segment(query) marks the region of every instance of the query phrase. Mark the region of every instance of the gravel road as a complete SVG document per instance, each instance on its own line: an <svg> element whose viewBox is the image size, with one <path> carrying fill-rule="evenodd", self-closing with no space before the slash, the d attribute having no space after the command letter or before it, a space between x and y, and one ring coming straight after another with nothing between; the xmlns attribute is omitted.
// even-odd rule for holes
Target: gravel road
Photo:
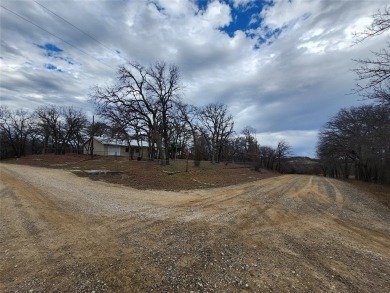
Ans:
<svg viewBox="0 0 390 293"><path fill-rule="evenodd" d="M0 292L390 292L390 209L378 202L371 194L360 191L348 183L320 177L287 175L224 188L176 192L138 190L79 177L67 171L16 165L0 164L0 245Z"/></svg>

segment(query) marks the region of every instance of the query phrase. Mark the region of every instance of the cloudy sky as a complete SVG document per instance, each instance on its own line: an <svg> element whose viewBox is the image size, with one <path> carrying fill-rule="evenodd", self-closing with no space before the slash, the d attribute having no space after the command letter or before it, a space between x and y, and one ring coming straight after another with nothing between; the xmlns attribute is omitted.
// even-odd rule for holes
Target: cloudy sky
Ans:
<svg viewBox="0 0 390 293"><path fill-rule="evenodd" d="M225 103L235 118L235 131L239 132L247 125L256 129L260 144L274 146L280 139L285 139L292 145L294 154L314 157L318 129L341 108L361 104L357 95L348 95L355 84L355 76L351 69L357 66L352 59L370 57L370 50L376 51L384 46L387 36L380 36L353 46L353 33L361 30L372 21L370 16L389 2L380 0L294 0L290 1L226 0L213 1L201 0L138 0L36 1L2 0L0 10L1 31L0 66L0 90L1 104L13 109L23 108L31 111L41 105L53 104L79 107L92 115L93 107L88 98L91 87L97 84L102 86L110 84L114 79L119 65L133 60L146 65L162 60L175 64L180 68L183 90L182 95L185 102L200 106L213 102Z"/></svg>

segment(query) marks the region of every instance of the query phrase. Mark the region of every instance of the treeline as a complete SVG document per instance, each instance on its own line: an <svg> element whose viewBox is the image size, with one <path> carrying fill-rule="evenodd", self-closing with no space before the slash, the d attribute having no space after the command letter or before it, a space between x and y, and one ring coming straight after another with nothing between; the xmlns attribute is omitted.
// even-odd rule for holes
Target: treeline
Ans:
<svg viewBox="0 0 390 293"><path fill-rule="evenodd" d="M348 109L343 109L328 122L320 132L317 152L322 164L324 175L337 178L348 178L351 176L359 180L370 181L378 183L390 183L390 107L383 105L366 105L358 107L352 107Z"/></svg>
<svg viewBox="0 0 390 293"><path fill-rule="evenodd" d="M168 141L168 158L174 158L176 153L177 157L184 158L187 151L198 167L201 161L208 161L216 163L242 163L258 168L266 168L282 172L294 172L293 168L286 158L290 155L290 145L284 141L280 141L275 149L269 146L261 146L256 139L255 129L247 127L238 134L233 130L234 122L225 105L221 104L210 104L199 108L179 103L173 106L176 112L169 114ZM50 105L39 107L33 112L22 110L13 111L5 106L0 106L0 139L1 159L18 157L33 154L39 154L52 153L56 154L73 153L83 153L83 143L92 136L100 136L112 138L145 141L149 140L151 150L157 148L153 146L153 139L157 135L140 126L135 128L131 128L135 121L123 128L125 124L109 123L109 119L95 122L90 121L82 110L71 107L63 107Z"/></svg>
<svg viewBox="0 0 390 293"><path fill-rule="evenodd" d="M49 153L62 154L66 152L73 152L78 153L82 152L82 145L85 139L88 135L88 130L90 126L86 114L82 111L73 107L45 106L39 107L33 112L22 110L11 111L8 107L4 105L0 107L0 153L1 159L13 157L18 157L27 155L41 153L39 154Z"/></svg>

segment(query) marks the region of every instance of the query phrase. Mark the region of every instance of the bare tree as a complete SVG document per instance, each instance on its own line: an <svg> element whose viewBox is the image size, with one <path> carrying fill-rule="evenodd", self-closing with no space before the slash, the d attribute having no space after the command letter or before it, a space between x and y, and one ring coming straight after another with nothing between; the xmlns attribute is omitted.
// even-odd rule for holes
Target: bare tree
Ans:
<svg viewBox="0 0 390 293"><path fill-rule="evenodd" d="M390 47L388 43L388 49L383 49L378 52L373 52L375 59L362 59L354 60L361 66L352 70L357 74L358 80L356 92L365 97L371 99L375 99L381 102L386 104L390 104Z"/></svg>
<svg viewBox="0 0 390 293"><path fill-rule="evenodd" d="M199 116L201 124L201 131L204 136L208 142L211 155L211 162L213 163L221 161L221 156L224 146L228 141L229 136L233 133L233 129L234 123L232 115L229 114L226 105L217 103L217 104L211 103L200 110Z"/></svg>
<svg viewBox="0 0 390 293"><path fill-rule="evenodd" d="M2 156L7 156L4 153L10 148L11 153L12 152L14 156L20 157L25 155L26 149L26 143L28 138L31 133L31 114L28 112L22 109L14 111L9 110L7 106L0 106L0 122L1 140Z"/></svg>
<svg viewBox="0 0 390 293"><path fill-rule="evenodd" d="M151 159L155 158L154 149L154 144L158 142L158 109L155 101L150 98L147 94L146 83L147 75L147 69L138 63L130 63L126 66L120 66L118 71L117 84L103 88L96 86L93 91L92 96L98 115L104 118L111 126L118 125L123 130L137 133L140 129L144 127L148 137Z"/></svg>
<svg viewBox="0 0 390 293"><path fill-rule="evenodd" d="M169 126L170 114L173 108L174 103L179 99L180 84L179 71L177 67L173 65L168 66L163 62L158 62L148 68L136 63L130 63L126 65L120 66L118 74L118 81L116 85L103 88L95 87L92 97L98 110L98 114L112 121L116 121L125 127L133 128L135 133L138 129L143 129L148 133L150 147L152 152L154 151L154 144L157 143L162 159L162 163L169 163Z"/></svg>
<svg viewBox="0 0 390 293"><path fill-rule="evenodd" d="M86 137L97 136L109 136L110 130L110 125L102 121L94 121L93 123L90 121L89 121L85 130L86 132Z"/></svg>
<svg viewBox="0 0 390 293"><path fill-rule="evenodd" d="M390 105L390 40L387 43L387 48L384 48L377 52L371 52L375 56L371 58L353 60L360 66L352 70L357 74L357 80L358 82L356 86L355 92L366 98L373 99L385 104ZM386 6L383 10L380 10L372 16L373 20L371 24L362 32L355 33L356 41L355 43L359 43L367 39L387 32L390 28L390 6Z"/></svg>
<svg viewBox="0 0 390 293"><path fill-rule="evenodd" d="M390 29L390 6L387 6L382 9L384 10L379 10L371 16L373 20L370 25L366 27L364 31L354 33L355 41L355 43L359 43L369 38L380 35L384 33L389 29Z"/></svg>
<svg viewBox="0 0 390 293"><path fill-rule="evenodd" d="M260 154L260 165L265 168L269 169L273 169L276 156L274 148L273 148L269 146L262 146L259 148Z"/></svg>
<svg viewBox="0 0 390 293"><path fill-rule="evenodd" d="M200 130L199 121L199 117L200 109L192 105L181 103L177 103L178 114L180 119L188 129L192 136L193 151L194 161L194 166L198 167L200 166L200 162L203 156L202 143L198 141L199 135L199 128Z"/></svg>
<svg viewBox="0 0 390 293"><path fill-rule="evenodd" d="M84 135L87 124L87 119L85 113L79 109L71 107L60 107L53 105L49 106L43 106L36 109L34 115L36 122L35 132L42 138L43 144L43 153L45 153L49 150L57 154L61 154L65 153L66 149L71 148L76 150L80 149L82 143L86 137Z"/></svg>
<svg viewBox="0 0 390 293"><path fill-rule="evenodd" d="M34 115L37 121L36 132L42 137L43 141L43 149L42 153L45 154L49 148L54 148L56 153L58 152L59 142L59 130L58 130L60 122L60 112L58 108L53 105L51 106L41 106L35 110Z"/></svg>
<svg viewBox="0 0 390 293"><path fill-rule="evenodd" d="M73 107L63 107L62 110L63 122L64 120L62 131L62 141L61 146L60 153L65 153L66 148L70 147L78 152L81 148L83 141L84 143L85 137L83 134L88 121L86 115L81 109L77 109Z"/></svg>
<svg viewBox="0 0 390 293"><path fill-rule="evenodd" d="M257 161L259 156L259 146L257 140L255 136L256 131L253 127L247 126L242 130L242 133L244 137L244 141L245 159L247 161Z"/></svg>
<svg viewBox="0 0 390 293"><path fill-rule="evenodd" d="M171 121L169 127L169 139L171 142L171 146L173 150L172 157L176 151L180 151L182 156L186 150L188 150L193 139L193 134L187 122L182 117L179 109L177 109L176 113L171 117Z"/></svg>
<svg viewBox="0 0 390 293"><path fill-rule="evenodd" d="M159 110L160 120L159 131L163 140L164 148L162 160L167 164L169 164L169 152L170 148L169 131L169 118L170 112L173 108L174 104L179 98L178 94L180 89L179 82L179 70L177 66L172 65L168 66L163 62L157 62L155 65L150 67L148 71L149 78L147 80L147 85L146 89L148 90L149 94L157 103L157 107Z"/></svg>
<svg viewBox="0 0 390 293"><path fill-rule="evenodd" d="M282 167L282 162L287 156L291 154L291 147L285 140L281 140L280 142L279 140L277 147L275 151L276 163L276 170L281 173L283 172Z"/></svg>

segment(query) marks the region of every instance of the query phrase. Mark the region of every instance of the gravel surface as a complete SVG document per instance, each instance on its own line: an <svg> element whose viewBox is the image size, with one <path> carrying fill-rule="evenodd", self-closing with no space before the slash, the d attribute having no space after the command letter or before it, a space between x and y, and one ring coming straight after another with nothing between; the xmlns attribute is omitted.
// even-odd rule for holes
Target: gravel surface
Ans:
<svg viewBox="0 0 390 293"><path fill-rule="evenodd" d="M230 187L177 192L139 190L78 177L66 171L15 165L1 164L0 191L0 239L1 247L0 292L390 292L390 217L389 208L381 204L369 193L361 191L347 183L320 177L287 175Z"/></svg>

